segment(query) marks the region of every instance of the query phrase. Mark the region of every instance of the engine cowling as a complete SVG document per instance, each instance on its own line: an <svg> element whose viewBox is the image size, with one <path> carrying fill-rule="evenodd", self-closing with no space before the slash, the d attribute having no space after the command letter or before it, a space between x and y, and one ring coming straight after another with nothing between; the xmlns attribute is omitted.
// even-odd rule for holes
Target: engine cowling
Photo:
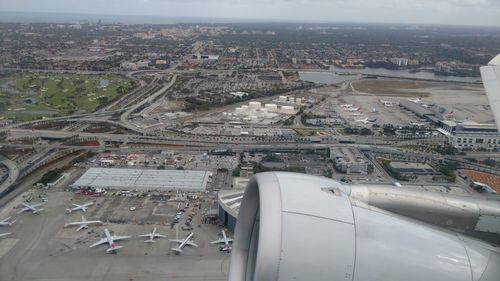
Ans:
<svg viewBox="0 0 500 281"><path fill-rule="evenodd" d="M500 277L500 252L493 246L481 241L470 238L373 207L349 197L349 188L331 179L300 174L275 172L257 174L249 182L240 208L235 233L229 276L229 281L304 280L414 281L427 280L453 281L464 280L498 281Z"/></svg>

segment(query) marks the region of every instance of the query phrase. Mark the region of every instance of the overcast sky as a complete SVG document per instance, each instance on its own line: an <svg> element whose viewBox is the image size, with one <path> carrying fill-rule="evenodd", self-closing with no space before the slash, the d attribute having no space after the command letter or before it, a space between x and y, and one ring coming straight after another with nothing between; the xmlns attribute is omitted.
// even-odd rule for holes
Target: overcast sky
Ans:
<svg viewBox="0 0 500 281"><path fill-rule="evenodd" d="M192 17L250 19L300 21L364 22L415 23L441 24L486 25L500 26L500 0L0 0L0 11L43 12L104 14L119 15L130 15Z"/></svg>

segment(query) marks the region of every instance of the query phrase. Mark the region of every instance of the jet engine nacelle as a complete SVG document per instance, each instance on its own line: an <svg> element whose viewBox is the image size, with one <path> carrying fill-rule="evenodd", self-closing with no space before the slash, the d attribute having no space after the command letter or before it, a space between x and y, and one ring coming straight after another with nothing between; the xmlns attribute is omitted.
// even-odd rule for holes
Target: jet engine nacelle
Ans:
<svg viewBox="0 0 500 281"><path fill-rule="evenodd" d="M247 187L240 208L236 227L229 274L229 281L305 280L414 281L428 280L453 281L496 281L500 280L500 251L493 245L379 209L347 196L349 190L338 182L325 178L293 173L269 172L258 174L252 178Z"/></svg>

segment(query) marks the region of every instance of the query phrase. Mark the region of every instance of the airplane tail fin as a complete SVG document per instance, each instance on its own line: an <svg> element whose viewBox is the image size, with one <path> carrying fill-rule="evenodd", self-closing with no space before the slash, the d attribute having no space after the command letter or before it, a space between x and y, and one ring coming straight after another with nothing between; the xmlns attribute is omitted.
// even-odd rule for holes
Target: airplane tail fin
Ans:
<svg viewBox="0 0 500 281"><path fill-rule="evenodd" d="M34 210L34 214L40 214L38 213L44 210L43 208L39 208L41 209L37 209L35 212Z"/></svg>
<svg viewBox="0 0 500 281"><path fill-rule="evenodd" d="M122 246L117 246L113 245L113 246L107 249L106 252L106 253L110 253L118 250L124 247Z"/></svg>
<svg viewBox="0 0 500 281"><path fill-rule="evenodd" d="M175 251L176 255L183 252L183 250L179 248L171 248L171 250Z"/></svg>
<svg viewBox="0 0 500 281"><path fill-rule="evenodd" d="M17 220L12 220L7 224L10 226L12 226L16 221Z"/></svg>
<svg viewBox="0 0 500 281"><path fill-rule="evenodd" d="M68 208L66 209L68 213L72 213L72 209Z"/></svg>
<svg viewBox="0 0 500 281"><path fill-rule="evenodd" d="M87 226L81 226L79 227L78 227L76 231L78 232L79 231L83 229L87 229L89 227Z"/></svg>

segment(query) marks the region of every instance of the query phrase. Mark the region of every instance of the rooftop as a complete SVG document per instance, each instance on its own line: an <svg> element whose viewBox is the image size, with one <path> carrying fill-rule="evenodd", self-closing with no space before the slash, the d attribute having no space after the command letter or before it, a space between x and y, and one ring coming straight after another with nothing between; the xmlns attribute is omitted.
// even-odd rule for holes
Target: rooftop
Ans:
<svg viewBox="0 0 500 281"><path fill-rule="evenodd" d="M80 177L71 187L88 187L108 189L120 189L131 190L136 189L142 191L151 191L156 190L160 191L181 190L205 190L209 176L209 171L185 170L162 170L140 169L103 168L90 168L87 172Z"/></svg>

